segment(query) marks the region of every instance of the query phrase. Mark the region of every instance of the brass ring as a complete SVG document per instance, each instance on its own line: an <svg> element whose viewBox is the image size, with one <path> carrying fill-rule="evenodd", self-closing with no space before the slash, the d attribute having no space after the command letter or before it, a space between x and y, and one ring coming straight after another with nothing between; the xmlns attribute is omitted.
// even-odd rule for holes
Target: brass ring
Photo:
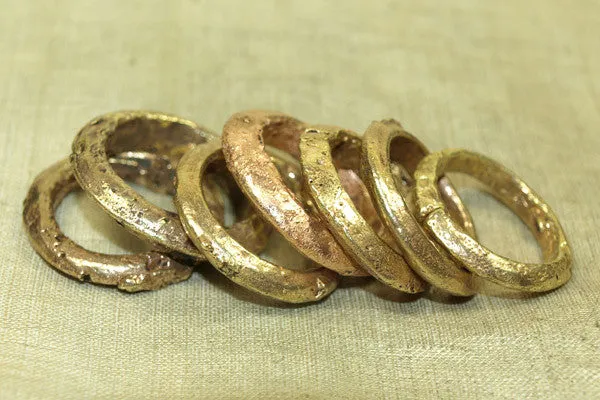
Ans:
<svg viewBox="0 0 600 400"><path fill-rule="evenodd" d="M313 201L339 243L356 262L380 281L398 290L409 293L416 293L424 291L428 285L412 271L402 256L385 243L359 212L342 186L332 158L332 151L337 152L340 158L357 160L356 171L360 167L361 139L350 132L335 127L309 127L300 139L301 164L305 183Z"/></svg>
<svg viewBox="0 0 600 400"><path fill-rule="evenodd" d="M418 164L429 152L424 144L411 134L405 131L399 122L392 120L372 122L365 132L363 141L362 175L382 217L401 248L405 259L414 271L431 284L453 295L464 296L474 295L477 286L471 274L455 262L445 250L428 235L414 215L414 199L410 197L410 189L414 187L414 172ZM461 228L471 236L477 237L471 217L451 184L445 177L438 182L445 203L449 205L452 215L460 224ZM392 173L394 163L401 165L407 173L404 180L405 196L395 183Z"/></svg>
<svg viewBox="0 0 600 400"><path fill-rule="evenodd" d="M287 152L296 158L299 157L299 139L306 126L303 122L282 113L263 111L252 111L234 114L225 124L222 138L223 152L228 168L244 193L262 215L302 254L320 265L344 275L365 276L366 272L355 266L343 251L319 217L308 212L298 197L293 194L284 184L279 173L264 150L266 144Z"/></svg>
<svg viewBox="0 0 600 400"><path fill-rule="evenodd" d="M181 264L155 251L131 255L110 255L89 251L80 246L64 235L57 223L54 214L56 208L67 194L79 188L68 160L63 160L43 171L34 181L24 202L23 218L30 241L37 252L51 265L60 271L77 279L105 285L115 285L122 290L132 292L158 289L166 285L187 279L192 273L192 267ZM125 159L135 163L135 158L125 157L120 160Z"/></svg>
<svg viewBox="0 0 600 400"><path fill-rule="evenodd" d="M532 292L543 292L559 287L568 281L571 275L570 267L572 260L571 251L563 230L555 214L538 194L512 172L498 163L480 154L460 149L449 149L426 156L420 163L415 174L417 181L416 191L418 211L425 226L446 249L470 271L483 278L510 289ZM450 217L436 184L444 172L458 172L468 174L486 185L494 196L516 214L528 227L535 237L542 250L544 263L525 263L511 260L496 254L479 243L460 228Z"/></svg>
<svg viewBox="0 0 600 400"><path fill-rule="evenodd" d="M71 160L77 180L84 190L94 198L116 221L141 238L149 241L162 251L176 258L191 262L204 261L203 256L188 238L177 214L159 208L145 199L126 183L113 169L110 164L110 156L126 151L145 152L154 154L161 163L155 163L158 168L140 170L145 184L150 187L168 186L173 189L169 193L174 194L173 181L175 177L175 169L182 155L194 145L216 138L215 134L191 121L179 117L157 112L141 111L125 111L106 114L88 123L74 139ZM252 248L259 249L265 244L270 227L254 213L230 228L230 233Z"/></svg>
<svg viewBox="0 0 600 400"><path fill-rule="evenodd" d="M201 249L211 264L227 277L240 285L269 297L286 302L295 303L318 301L330 294L337 287L337 275L333 272L322 268L308 272L301 272L280 267L260 258L248 250L229 235L211 213L204 197L201 184L207 168L212 164L224 158L219 144L215 142L208 142L189 151L182 159L177 170L177 192L175 198L176 205L188 234L197 247Z"/></svg>
<svg viewBox="0 0 600 400"><path fill-rule="evenodd" d="M83 189L89 194L116 220L126 228L144 240L148 240L166 252L190 256L197 260L204 258L187 237L177 215L156 206L145 199L118 176L108 163L111 155L127 151L146 151L166 158L167 175L174 176L174 169L181 156L194 144L200 144L216 137L213 133L191 121L167 114L143 111L124 111L106 114L91 121L80 131L73 142L71 160L77 180Z"/></svg>

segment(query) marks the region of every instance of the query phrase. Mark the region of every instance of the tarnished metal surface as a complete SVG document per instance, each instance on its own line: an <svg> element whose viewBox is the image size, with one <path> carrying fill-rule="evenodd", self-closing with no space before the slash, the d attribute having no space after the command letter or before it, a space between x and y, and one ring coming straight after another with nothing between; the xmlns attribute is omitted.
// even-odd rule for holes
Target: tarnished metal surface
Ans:
<svg viewBox="0 0 600 400"><path fill-rule="evenodd" d="M46 261L58 270L77 279L105 285L116 285L120 289L131 292L158 289L169 284L185 280L191 275L193 268L177 262L166 256L154 251L130 255L109 255L86 250L64 235L57 223L54 214L56 208L68 193L79 188L68 160L63 160L43 171L34 181L24 202L23 220L33 247ZM140 161L130 157L122 156L118 158L120 162L129 161L128 168ZM129 174L133 175L130 169Z"/></svg>

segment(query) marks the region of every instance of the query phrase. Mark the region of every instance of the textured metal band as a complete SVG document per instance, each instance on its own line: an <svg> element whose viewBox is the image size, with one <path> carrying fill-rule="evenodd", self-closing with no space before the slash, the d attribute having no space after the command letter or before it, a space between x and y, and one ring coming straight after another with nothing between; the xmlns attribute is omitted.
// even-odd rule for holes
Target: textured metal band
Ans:
<svg viewBox="0 0 600 400"><path fill-rule="evenodd" d="M406 260L413 270L432 285L454 295L463 296L473 295L477 289L471 274L454 261L450 256L423 228L414 213L414 172L418 164L429 152L423 143L402 128L399 122L392 120L372 122L365 132L363 142L362 174L379 212L398 243ZM460 224L460 228L473 237L476 235L471 217L453 187L445 177L436 183L453 217ZM406 173L402 184L397 186L392 170L400 164Z"/></svg>
<svg viewBox="0 0 600 400"><path fill-rule="evenodd" d="M224 159L218 142L210 142L198 146L184 156L177 170L177 191L175 202L188 235L215 268L233 281L253 291L284 302L299 303L318 301L330 294L337 286L337 275L332 271L322 268L306 272L302 272L281 267L262 259L247 249L229 235L219 222L213 216L204 197L201 184L207 168L212 164Z"/></svg>
<svg viewBox="0 0 600 400"><path fill-rule="evenodd" d="M562 285L570 279L572 256L565 234L555 214L537 193L513 173L495 161L476 153L459 149L448 149L425 157L418 167L415 175L417 180L417 203L420 217L427 228L444 247L466 268L478 276L510 289L532 292L548 291ZM458 172L468 174L486 185L494 196L519 216L532 232L542 249L544 263L524 263L508 259L492 252L463 231L450 217L436 184L444 172Z"/></svg>
<svg viewBox="0 0 600 400"><path fill-rule="evenodd" d="M67 194L79 188L68 160L63 160L43 171L34 181L25 200L23 216L25 226L33 247L46 261L58 270L77 279L105 285L116 285L120 289L131 292L158 289L166 285L185 280L191 275L193 268L179 263L157 252L152 251L145 253L129 255L109 255L86 250L64 235L57 223L54 214L56 208ZM119 158L113 163L118 168L121 161L128 169L140 161L132 156Z"/></svg>
<svg viewBox="0 0 600 400"><path fill-rule="evenodd" d="M410 268L401 255L384 242L356 208L351 198L343 188L332 158L332 148L336 148L338 157L361 160L349 152L360 153L361 139L352 133L338 128L315 126L307 129L300 140L301 163L305 182L315 204L331 231L350 257L380 281L398 290L409 293L423 292L427 286ZM360 164L356 164L357 171Z"/></svg>

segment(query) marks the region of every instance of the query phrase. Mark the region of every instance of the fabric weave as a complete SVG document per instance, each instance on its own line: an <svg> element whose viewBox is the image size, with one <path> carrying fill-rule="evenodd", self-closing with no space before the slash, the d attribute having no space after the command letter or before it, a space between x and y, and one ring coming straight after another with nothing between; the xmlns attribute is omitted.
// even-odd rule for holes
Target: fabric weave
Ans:
<svg viewBox="0 0 600 400"><path fill-rule="evenodd" d="M3 227L0 231L0 394L1 399L207 398L214 399L342 398L346 399L405 398L548 398L600 398L600 201L600 3L593 1L397 1L242 1L71 0L37 1L0 0L0 205ZM301 307L277 307L228 282L208 265L186 282L156 292L128 295L111 288L76 283L50 268L31 248L21 226L22 201L33 178L50 164L68 156L73 135L92 117L109 111L139 108L173 112L219 131L232 112L258 108L281 110L307 121L341 125L362 132L372 120L394 116L433 150L462 146L488 155L515 171L545 198L561 219L574 251L574 277L563 289L525 300L478 296L468 301L449 303L430 296L407 300L371 281L348 281L323 303ZM107 252L137 251L143 246L104 216L94 203L81 194L68 197L59 210L59 220L68 234L91 249ZM534 240L510 212L476 191L462 190L483 242L504 255L527 260L537 257Z"/></svg>

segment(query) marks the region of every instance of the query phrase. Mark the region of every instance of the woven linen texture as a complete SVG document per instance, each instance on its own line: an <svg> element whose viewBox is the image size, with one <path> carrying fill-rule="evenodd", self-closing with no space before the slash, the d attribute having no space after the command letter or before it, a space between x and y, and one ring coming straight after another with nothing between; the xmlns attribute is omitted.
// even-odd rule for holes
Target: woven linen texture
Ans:
<svg viewBox="0 0 600 400"><path fill-rule="evenodd" d="M0 399L212 398L216 399L321 398L367 399L420 398L596 398L600 396L600 200L600 3L593 1L369 1L128 1L34 1L0 0L0 204L2 223L0 239ZM308 121L341 125L362 132L372 120L394 116L431 148L464 147L487 154L518 173L544 196L560 217L574 250L574 278L564 287L547 295L521 300L480 296L452 305L429 297L405 299L368 280L347 283L323 303L301 307L277 307L235 286L207 266L188 281L157 292L131 295L69 279L49 267L32 250L21 226L22 201L33 178L46 167L68 155L73 135L91 118L107 111L140 108L177 113L219 131L230 114L248 108L278 109ZM531 236L512 214L485 195L462 189L484 244L514 258L533 259L539 255ZM108 252L136 251L143 247L103 215L83 194L68 197L57 215L66 233L91 249Z"/></svg>

